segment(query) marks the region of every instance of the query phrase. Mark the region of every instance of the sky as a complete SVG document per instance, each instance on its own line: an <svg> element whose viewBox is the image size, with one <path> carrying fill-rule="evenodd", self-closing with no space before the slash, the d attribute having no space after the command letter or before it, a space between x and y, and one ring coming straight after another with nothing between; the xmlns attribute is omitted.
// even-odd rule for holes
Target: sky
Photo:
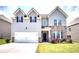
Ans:
<svg viewBox="0 0 79 59"><path fill-rule="evenodd" d="M31 8L35 8L39 13L46 14L50 13L56 6L60 6L61 9L65 11L68 15L69 17L67 19L67 23L68 23L75 18L78 17L79 13L79 0L0 0L0 14L4 14L8 17L9 17L13 16L13 12L17 10L17 8L21 8L24 12L25 10L25 13L31 9Z"/></svg>

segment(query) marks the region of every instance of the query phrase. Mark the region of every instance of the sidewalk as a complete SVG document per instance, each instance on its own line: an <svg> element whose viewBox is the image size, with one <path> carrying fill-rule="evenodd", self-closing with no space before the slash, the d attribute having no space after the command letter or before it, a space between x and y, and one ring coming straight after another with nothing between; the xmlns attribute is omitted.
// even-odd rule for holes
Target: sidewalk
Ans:
<svg viewBox="0 0 79 59"><path fill-rule="evenodd" d="M36 51L36 50L38 43L12 43L8 44L0 45L0 53L35 53Z"/></svg>

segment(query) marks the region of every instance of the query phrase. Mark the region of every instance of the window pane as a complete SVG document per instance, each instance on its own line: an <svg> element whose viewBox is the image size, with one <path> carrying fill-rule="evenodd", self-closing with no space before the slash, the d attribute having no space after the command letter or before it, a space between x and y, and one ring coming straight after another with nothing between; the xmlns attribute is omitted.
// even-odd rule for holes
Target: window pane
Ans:
<svg viewBox="0 0 79 59"><path fill-rule="evenodd" d="M69 28L69 31L71 31L71 28Z"/></svg>
<svg viewBox="0 0 79 59"><path fill-rule="evenodd" d="M62 21L60 20L59 19L58 25L62 25Z"/></svg>
<svg viewBox="0 0 79 59"><path fill-rule="evenodd" d="M18 16L18 22L21 22L21 16Z"/></svg>
<svg viewBox="0 0 79 59"><path fill-rule="evenodd" d="M23 16L17 16L16 19L17 22L23 22Z"/></svg>
<svg viewBox="0 0 79 59"><path fill-rule="evenodd" d="M57 25L57 21L58 20L54 19L54 25Z"/></svg>
<svg viewBox="0 0 79 59"><path fill-rule="evenodd" d="M63 32L61 32L61 38L63 38Z"/></svg>
<svg viewBox="0 0 79 59"><path fill-rule="evenodd" d="M59 40L60 36L60 33L58 31L57 33L57 37Z"/></svg>
<svg viewBox="0 0 79 59"><path fill-rule="evenodd" d="M32 16L32 20L35 20L35 16Z"/></svg>
<svg viewBox="0 0 79 59"><path fill-rule="evenodd" d="M36 22L37 21L37 17L35 16L30 16L30 22Z"/></svg>
<svg viewBox="0 0 79 59"><path fill-rule="evenodd" d="M23 22L23 16L21 16L21 22Z"/></svg>

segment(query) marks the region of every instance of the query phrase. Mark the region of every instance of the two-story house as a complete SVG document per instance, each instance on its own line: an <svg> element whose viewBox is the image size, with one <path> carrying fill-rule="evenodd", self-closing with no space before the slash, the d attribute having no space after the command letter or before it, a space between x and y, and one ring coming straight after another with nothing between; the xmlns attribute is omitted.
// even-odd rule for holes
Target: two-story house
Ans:
<svg viewBox="0 0 79 59"><path fill-rule="evenodd" d="M13 22L11 25L11 36L13 40L14 37L14 33L17 32L38 32L39 39L37 40L40 42L51 42L51 40L58 39L66 39L67 38L66 25L66 21L67 15L62 9L57 6L55 9L48 14L40 14L33 8L26 14L27 13L23 13L25 12L19 8L14 12L14 16L16 16L12 18Z"/></svg>

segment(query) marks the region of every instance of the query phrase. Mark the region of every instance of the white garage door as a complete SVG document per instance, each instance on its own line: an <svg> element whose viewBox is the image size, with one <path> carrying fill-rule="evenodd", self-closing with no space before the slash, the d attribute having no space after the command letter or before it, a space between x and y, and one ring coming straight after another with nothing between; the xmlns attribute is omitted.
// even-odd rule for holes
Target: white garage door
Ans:
<svg viewBox="0 0 79 59"><path fill-rule="evenodd" d="M14 41L17 42L22 42L33 43L37 43L38 41L38 32L15 32L14 37Z"/></svg>

